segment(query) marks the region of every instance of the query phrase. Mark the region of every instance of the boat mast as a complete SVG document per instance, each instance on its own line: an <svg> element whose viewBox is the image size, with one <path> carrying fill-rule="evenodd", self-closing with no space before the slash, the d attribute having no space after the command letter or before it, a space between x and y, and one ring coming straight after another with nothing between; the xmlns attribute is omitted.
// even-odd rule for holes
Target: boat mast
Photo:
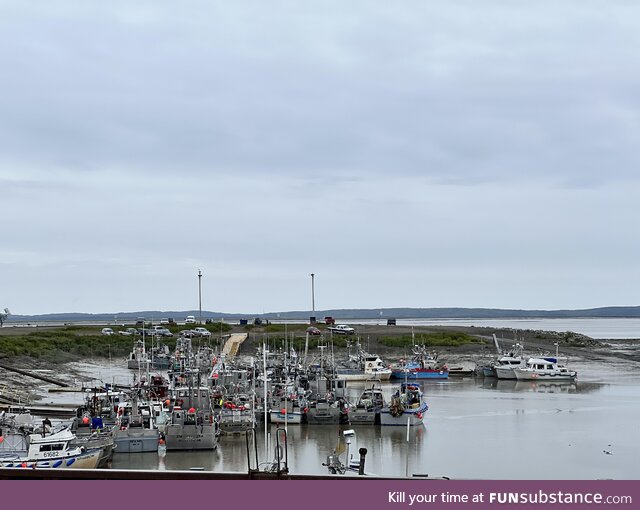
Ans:
<svg viewBox="0 0 640 510"><path fill-rule="evenodd" d="M268 430L267 399L267 368L266 359L267 351L265 343L263 342L262 350L263 352L263 372L264 376L263 385L263 394L264 422L265 444L265 459L268 459L269 450L268 437Z"/></svg>

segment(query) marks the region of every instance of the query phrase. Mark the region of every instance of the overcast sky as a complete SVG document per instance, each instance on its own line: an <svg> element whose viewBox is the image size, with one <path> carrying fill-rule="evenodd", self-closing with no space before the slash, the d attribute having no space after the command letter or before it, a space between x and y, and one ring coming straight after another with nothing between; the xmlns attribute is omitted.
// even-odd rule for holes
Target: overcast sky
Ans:
<svg viewBox="0 0 640 510"><path fill-rule="evenodd" d="M640 284L640 4L635 1L588 0L384 1L141 1L1 0L0 11L0 306L18 314L198 309L198 269L202 269L202 305L205 310L248 313L311 309L311 272L315 273L316 309L405 307L581 308L614 305L638 305Z"/></svg>

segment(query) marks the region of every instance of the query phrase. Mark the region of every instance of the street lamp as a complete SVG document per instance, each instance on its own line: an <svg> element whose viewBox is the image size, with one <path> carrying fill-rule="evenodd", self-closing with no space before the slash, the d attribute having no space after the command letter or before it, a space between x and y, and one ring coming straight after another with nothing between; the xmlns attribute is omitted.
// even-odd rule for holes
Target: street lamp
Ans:
<svg viewBox="0 0 640 510"><path fill-rule="evenodd" d="M314 324L316 323L315 310L315 300L314 281L314 277L315 277L314 273L310 273L311 279L312 300L312 314L310 318L310 324Z"/></svg>
<svg viewBox="0 0 640 510"><path fill-rule="evenodd" d="M199 297L199 323L202 324L202 315L201 286L201 280L202 274L201 270L198 270L198 277Z"/></svg>

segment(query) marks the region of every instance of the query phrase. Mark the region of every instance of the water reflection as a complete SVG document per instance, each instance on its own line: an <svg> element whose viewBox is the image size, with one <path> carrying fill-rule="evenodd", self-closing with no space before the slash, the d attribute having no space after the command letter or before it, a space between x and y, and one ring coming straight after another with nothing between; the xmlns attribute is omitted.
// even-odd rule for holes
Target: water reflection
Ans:
<svg viewBox="0 0 640 510"><path fill-rule="evenodd" d="M505 392L527 392L550 393L587 393L600 390L607 384L595 382L567 381L530 381L504 380L493 378L483 378L477 384L479 388L490 390L495 390Z"/></svg>

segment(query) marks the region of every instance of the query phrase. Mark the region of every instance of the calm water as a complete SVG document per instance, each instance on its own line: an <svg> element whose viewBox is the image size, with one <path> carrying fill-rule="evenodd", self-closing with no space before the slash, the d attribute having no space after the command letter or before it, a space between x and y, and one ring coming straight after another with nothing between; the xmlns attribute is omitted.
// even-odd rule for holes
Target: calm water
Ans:
<svg viewBox="0 0 640 510"><path fill-rule="evenodd" d="M420 474L458 478L509 479L640 479L640 443L637 436L637 425L640 421L640 377L636 365L620 362L615 364L585 363L570 360L570 365L579 371L579 381L574 384L547 384L476 378L452 378L448 381L424 383L425 393L430 406L425 425L411 430L408 445L405 427L352 426L356 433L349 450L355 453L360 446L368 449L366 471L374 474L400 476ZM168 452L164 458L155 454L115 454L113 467L128 469L179 469L202 468L208 470L230 472L248 470L244 437L222 437L217 451L199 452ZM289 469L295 473L325 474L327 469L321 464L335 447L341 430L338 426L289 426ZM120 367L99 367L85 363L79 368L110 381L130 382L131 373ZM259 453L261 462L265 460L264 436L259 432ZM70 394L51 396L58 401L69 400ZM353 382L351 392L356 396L362 387ZM394 389L393 384L385 384L384 389L389 396Z"/></svg>
<svg viewBox="0 0 640 510"><path fill-rule="evenodd" d="M640 339L640 318L586 318L582 319L432 319L398 319L396 324L406 326L452 325L484 327L507 328L519 330L537 330L563 332L570 331L583 334L596 339ZM382 325L386 324L386 319L376 320L362 319L364 320L354 320L352 324L374 325L378 324Z"/></svg>

